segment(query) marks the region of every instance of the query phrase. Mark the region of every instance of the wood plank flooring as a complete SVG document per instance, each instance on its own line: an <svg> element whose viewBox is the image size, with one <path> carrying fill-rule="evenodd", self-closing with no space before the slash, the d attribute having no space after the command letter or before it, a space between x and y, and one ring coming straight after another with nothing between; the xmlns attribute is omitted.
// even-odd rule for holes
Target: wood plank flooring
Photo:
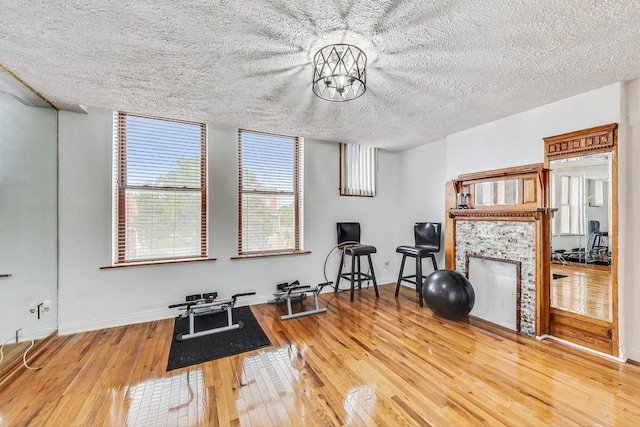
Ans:
<svg viewBox="0 0 640 427"><path fill-rule="evenodd" d="M552 280L551 287L551 306L557 308L593 318L611 322L612 318L611 311L611 271L605 267L600 266L578 265L569 263L565 265L552 263L550 272L567 276Z"/></svg>
<svg viewBox="0 0 640 427"><path fill-rule="evenodd" d="M169 426L216 425L226 426L349 425L495 425L599 425L622 426L640 425L640 368L634 364L622 364L578 351L553 341L540 341L473 319L457 322L435 318L428 308L419 308L415 291L404 287L396 300L393 285L380 286L381 297L375 300L373 288L356 291L356 302L349 303L349 292L322 294L320 303L329 309L326 313L283 321L279 319L286 307L267 304L251 307L274 346L170 372L165 372L173 323L172 319L55 338L44 345L49 347L45 355L31 361L31 365L43 365L42 370L25 372L0 391L0 426ZM307 308L314 306L311 297L304 303Z"/></svg>

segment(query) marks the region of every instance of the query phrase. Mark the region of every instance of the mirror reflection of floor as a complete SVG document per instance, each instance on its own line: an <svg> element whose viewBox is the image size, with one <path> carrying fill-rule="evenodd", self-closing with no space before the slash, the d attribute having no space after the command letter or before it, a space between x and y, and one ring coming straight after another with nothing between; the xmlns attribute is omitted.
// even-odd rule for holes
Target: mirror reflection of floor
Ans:
<svg viewBox="0 0 640 427"><path fill-rule="evenodd" d="M551 272L556 278L551 280L551 306L557 308L594 318L611 322L611 276L609 268L600 266L574 264L568 263L564 265L557 263L551 263Z"/></svg>

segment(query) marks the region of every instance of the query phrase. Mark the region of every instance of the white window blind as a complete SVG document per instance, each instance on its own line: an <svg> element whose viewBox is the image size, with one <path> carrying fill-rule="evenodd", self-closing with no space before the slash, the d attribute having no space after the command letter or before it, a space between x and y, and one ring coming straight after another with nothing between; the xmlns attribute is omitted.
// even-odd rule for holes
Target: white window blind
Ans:
<svg viewBox="0 0 640 427"><path fill-rule="evenodd" d="M114 114L115 183L114 187L115 263L119 263L201 257L206 257L206 208L207 204L206 171L206 124L163 119L118 112Z"/></svg>
<svg viewBox="0 0 640 427"><path fill-rule="evenodd" d="M345 196L363 196L372 197L376 195L377 149L371 146L352 144L346 144L340 143L340 195Z"/></svg>
<svg viewBox="0 0 640 427"><path fill-rule="evenodd" d="M584 193L584 179L580 176L561 176L559 221L560 223L560 234L571 234L576 235L584 233L585 229L584 204L585 206Z"/></svg>
<svg viewBox="0 0 640 427"><path fill-rule="evenodd" d="M266 134L239 129L239 208L238 249L239 255L269 253L288 253L303 250L303 142L301 138Z"/></svg>

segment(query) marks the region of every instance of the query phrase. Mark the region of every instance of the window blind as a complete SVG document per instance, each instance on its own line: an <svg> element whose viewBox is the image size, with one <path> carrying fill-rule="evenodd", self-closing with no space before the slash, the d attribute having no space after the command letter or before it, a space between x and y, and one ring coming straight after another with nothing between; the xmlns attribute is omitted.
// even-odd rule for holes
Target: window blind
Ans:
<svg viewBox="0 0 640 427"><path fill-rule="evenodd" d="M206 124L170 120L118 112L114 114L115 181L114 186L115 212L115 262L119 263L201 257L206 257L206 228L207 184L206 161Z"/></svg>
<svg viewBox="0 0 640 427"><path fill-rule="evenodd" d="M363 145L340 143L340 195L345 196L364 196L371 197L376 196L377 148Z"/></svg>
<svg viewBox="0 0 640 427"><path fill-rule="evenodd" d="M584 188L584 181L583 177L577 176L561 176L560 197L560 209L559 213L560 219L560 234L572 234L574 235L583 234L585 230L585 216L584 209L585 205Z"/></svg>
<svg viewBox="0 0 640 427"><path fill-rule="evenodd" d="M300 138L268 134L244 130L238 131L239 160L239 204L238 251L240 255L262 253L284 253L302 250L303 246L303 170L303 142Z"/></svg>

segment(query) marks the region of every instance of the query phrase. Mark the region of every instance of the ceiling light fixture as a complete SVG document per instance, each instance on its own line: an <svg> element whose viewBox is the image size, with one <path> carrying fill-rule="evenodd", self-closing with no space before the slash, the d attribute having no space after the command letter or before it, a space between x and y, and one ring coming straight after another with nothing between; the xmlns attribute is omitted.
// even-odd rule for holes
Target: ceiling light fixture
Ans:
<svg viewBox="0 0 640 427"><path fill-rule="evenodd" d="M314 58L313 93L323 99L331 101L346 101L356 99L366 92L366 64L367 58L364 52L355 46L346 44L335 44L324 47L317 52Z"/></svg>

